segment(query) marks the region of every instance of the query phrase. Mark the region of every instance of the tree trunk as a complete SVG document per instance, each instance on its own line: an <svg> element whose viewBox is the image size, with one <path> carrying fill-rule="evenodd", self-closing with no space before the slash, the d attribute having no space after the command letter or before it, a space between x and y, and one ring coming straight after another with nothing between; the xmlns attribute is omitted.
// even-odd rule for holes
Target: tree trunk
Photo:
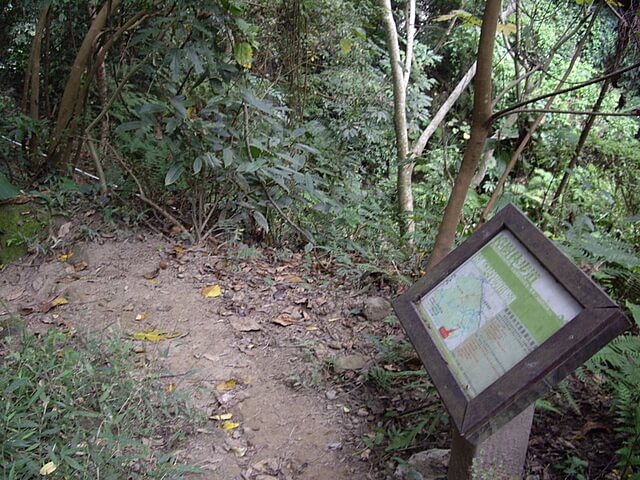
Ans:
<svg viewBox="0 0 640 480"><path fill-rule="evenodd" d="M68 135L67 128L72 120L78 101L82 101L81 96L81 79L88 65L92 55L95 41L104 28L109 17L119 6L122 0L109 0L104 5L94 19L79 49L71 69L63 94L49 148L49 157L51 162L59 168L65 158L60 158L61 149L60 147Z"/></svg>
<svg viewBox="0 0 640 480"><path fill-rule="evenodd" d="M22 103L23 111L29 115L33 123L36 123L39 119L40 89L40 71L42 39L46 28L50 10L50 5L48 2L41 11L37 22L35 34L30 51L29 61L25 77ZM37 151L38 139L35 133L29 138L29 154L32 164L32 168L37 168L35 162L39 162Z"/></svg>
<svg viewBox="0 0 640 480"><path fill-rule="evenodd" d="M433 250L427 264L427 271L448 254L455 239L456 231L466 196L472 179L482 155L483 149L489 132L492 109L492 77L493 55L497 25L501 7L501 0L487 0L481 30L477 59L477 72L474 79L474 106L471 129L471 135L464 154L462 163L447 204L438 232Z"/></svg>
<svg viewBox="0 0 640 480"><path fill-rule="evenodd" d="M394 19L390 0L379 0L384 13L383 19L387 32L387 40L390 58L393 82L394 102L394 119L397 155L397 191L399 212L401 217L400 221L402 233L408 235L411 243L411 236L415 231L415 222L413 215L412 175L414 164L409 157L409 145L406 114L406 86L405 75L410 72L403 72L403 64L401 60L396 24ZM411 51L412 45L407 44L407 52ZM416 0L408 0L414 5ZM409 32L413 27L407 26ZM409 8L415 9L415 5Z"/></svg>

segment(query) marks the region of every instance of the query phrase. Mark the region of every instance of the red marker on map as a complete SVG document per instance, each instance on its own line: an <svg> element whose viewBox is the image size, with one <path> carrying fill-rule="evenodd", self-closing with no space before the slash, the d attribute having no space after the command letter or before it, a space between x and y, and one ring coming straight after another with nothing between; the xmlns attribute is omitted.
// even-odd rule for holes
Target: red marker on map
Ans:
<svg viewBox="0 0 640 480"><path fill-rule="evenodd" d="M452 329L450 330L443 326L440 326L438 330L440 334L443 339L447 339L449 335L455 331L457 329Z"/></svg>

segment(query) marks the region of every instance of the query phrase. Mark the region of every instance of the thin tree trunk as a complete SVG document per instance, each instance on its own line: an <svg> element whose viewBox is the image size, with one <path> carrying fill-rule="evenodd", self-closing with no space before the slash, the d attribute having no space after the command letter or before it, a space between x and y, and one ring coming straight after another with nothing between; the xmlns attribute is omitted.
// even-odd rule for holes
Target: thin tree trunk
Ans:
<svg viewBox="0 0 640 480"><path fill-rule="evenodd" d="M82 101L80 87L82 76L87 68L91 58L95 41L105 26L108 19L112 12L118 8L122 0L108 0L96 16L85 36L76 56L69 75L61 101L49 149L49 156L52 162L59 167L64 159L60 158L60 147L63 142L64 138L68 136L66 130L73 118L78 101Z"/></svg>
<svg viewBox="0 0 640 480"><path fill-rule="evenodd" d="M476 72L477 62L474 62L467 72L462 78L448 97L438 110L427 127L423 131L412 149L412 156L417 157L421 156L428 142L455 103L471 82Z"/></svg>
<svg viewBox="0 0 640 480"><path fill-rule="evenodd" d="M37 22L35 34L31 46L28 66L26 72L22 103L23 111L29 115L33 123L36 123L39 119L40 91L40 72L42 39L45 31L50 10L50 5L48 2L41 11ZM37 154L38 139L35 133L29 138L29 155L34 168L40 160Z"/></svg>
<svg viewBox="0 0 640 480"><path fill-rule="evenodd" d="M597 117L593 115L587 118L573 154L567 167L564 172L563 176L560 183L553 196L550 207L550 211L554 209L568 183L572 171L576 166L591 129L593 126ZM599 112L608 91L610 84L610 80L606 80L602 85L599 95L591 110L594 112Z"/></svg>
<svg viewBox="0 0 640 480"><path fill-rule="evenodd" d="M585 14L576 24L569 27L562 37L561 36L551 48L547 57L543 65L536 65L529 71L517 77L498 94L494 100L494 105L514 87L518 87L523 80L528 80L532 75L538 71L546 72L556 54L559 50L582 26L591 14ZM471 188L477 188L480 184L485 176L489 161L493 156L495 148L490 148L484 154L481 162L476 173L473 178ZM518 99L526 97L539 87L543 80L543 76L540 77L534 81L526 83L522 93L517 93L516 98ZM508 131L518 121L518 114L514 115L509 115L502 127L491 137L497 141L500 137L500 131Z"/></svg>
<svg viewBox="0 0 640 480"><path fill-rule="evenodd" d="M51 19L52 15L48 15L47 19L45 39L44 58L43 89L44 111L47 119L51 118L52 113L51 109L50 94L50 53L51 31Z"/></svg>
<svg viewBox="0 0 640 480"><path fill-rule="evenodd" d="M387 31L387 40L390 58L393 82L394 102L394 119L397 155L397 193L402 233L411 236L415 231L415 222L413 215L412 175L414 164L409 158L409 145L406 114L406 101L405 74L401 60L396 24L394 19L390 0L380 0L380 5L384 12L383 21ZM412 4L416 0L409 0ZM409 51L409 44L406 51Z"/></svg>
<svg viewBox="0 0 640 480"><path fill-rule="evenodd" d="M520 156L528 144L537 129L544 119L546 113L541 113L534 121L512 155L510 160L483 211L480 218L480 225L486 220L489 213L495 204L508 177ZM582 37L576 46L574 53L567 68L564 73L562 78L557 85L555 92L562 90L563 86L573 70L576 63L579 58L588 38L589 38L599 12L602 7L601 2L593 15ZM547 101L544 107L544 111L550 109L557 96L552 96Z"/></svg>
<svg viewBox="0 0 640 480"><path fill-rule="evenodd" d="M587 118L572 157L555 192L549 208L550 212L554 209L563 193L569 181L572 172L578 163L582 150L596 119L596 115L592 115ZM619 17L618 28L618 33L615 53L611 61L610 70L614 71L618 69L629 43L634 30L632 25L637 24L637 13L635 9L629 8L626 14L629 18ZM605 99L607 93L613 81L613 77L608 77L603 83L598 97L591 110L593 112L599 112Z"/></svg>
<svg viewBox="0 0 640 480"><path fill-rule="evenodd" d="M481 157L489 131L492 111L492 78L493 56L498 19L501 11L501 0L487 0L483 17L477 59L477 72L474 79L474 106L471 129L471 135L464 154L462 163L451 193L439 228L434 247L426 267L428 271L447 255L454 241L462 210L471 181Z"/></svg>

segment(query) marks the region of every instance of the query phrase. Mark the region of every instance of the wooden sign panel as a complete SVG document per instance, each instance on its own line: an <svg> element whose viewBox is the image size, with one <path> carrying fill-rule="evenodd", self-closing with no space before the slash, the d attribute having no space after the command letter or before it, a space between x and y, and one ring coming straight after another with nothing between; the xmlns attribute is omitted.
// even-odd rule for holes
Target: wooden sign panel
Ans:
<svg viewBox="0 0 640 480"><path fill-rule="evenodd" d="M448 409L454 423L462 436L476 443L491 435L630 325L628 320L617 306L512 204L502 210L409 290L393 302L395 310Z"/></svg>

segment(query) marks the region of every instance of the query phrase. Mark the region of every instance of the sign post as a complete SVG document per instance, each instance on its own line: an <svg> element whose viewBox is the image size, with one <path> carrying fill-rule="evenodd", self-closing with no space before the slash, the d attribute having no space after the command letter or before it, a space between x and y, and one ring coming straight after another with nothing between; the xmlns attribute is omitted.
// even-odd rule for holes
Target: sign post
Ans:
<svg viewBox="0 0 640 480"><path fill-rule="evenodd" d="M449 412L454 431L448 478L454 480L477 478L506 479L521 478L533 413L533 402L629 326L629 321L611 299L514 206L510 204L479 229L406 292L393 301L394 308Z"/></svg>

